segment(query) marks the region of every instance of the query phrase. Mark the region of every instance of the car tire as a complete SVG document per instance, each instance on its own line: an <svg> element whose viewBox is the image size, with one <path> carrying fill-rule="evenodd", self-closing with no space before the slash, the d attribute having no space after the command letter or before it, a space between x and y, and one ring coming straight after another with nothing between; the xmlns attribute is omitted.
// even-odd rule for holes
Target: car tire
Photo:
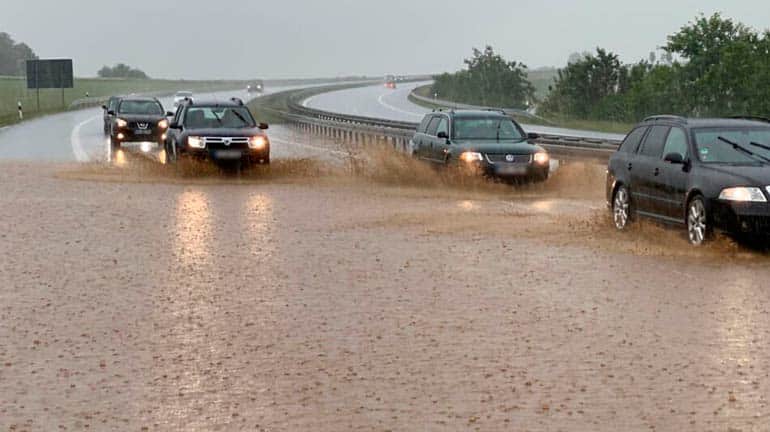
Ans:
<svg viewBox="0 0 770 432"><path fill-rule="evenodd" d="M630 225L632 213L631 200L631 196L629 190L625 185L620 185L616 190L613 196L612 205L612 212L613 222L617 230L621 231L625 231L628 227Z"/></svg>
<svg viewBox="0 0 770 432"><path fill-rule="evenodd" d="M708 241L711 235L711 228L709 223L709 219L703 196L697 195L689 201L687 208L686 223L688 235L688 239L693 246L701 246Z"/></svg>

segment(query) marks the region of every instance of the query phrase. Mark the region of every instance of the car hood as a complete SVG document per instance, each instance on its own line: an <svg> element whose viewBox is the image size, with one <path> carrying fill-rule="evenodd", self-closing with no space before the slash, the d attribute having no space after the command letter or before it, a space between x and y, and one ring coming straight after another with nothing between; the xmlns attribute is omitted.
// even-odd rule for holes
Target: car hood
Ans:
<svg viewBox="0 0 770 432"><path fill-rule="evenodd" d="M490 154L530 154L544 151L543 147L524 141L504 141L462 140L452 141L452 147L460 151L473 151Z"/></svg>
<svg viewBox="0 0 770 432"><path fill-rule="evenodd" d="M711 173L708 177L715 177L713 182L725 184L726 187L731 185L740 186L751 186L749 185L765 187L770 185L770 165L761 166L757 165L730 165L714 164L712 165L702 165L704 171Z"/></svg>
<svg viewBox="0 0 770 432"><path fill-rule="evenodd" d="M264 136L265 134L261 129L257 128L208 128L206 129L185 129L185 133L189 136L198 136L221 137L241 137Z"/></svg>
<svg viewBox="0 0 770 432"><path fill-rule="evenodd" d="M166 118L165 115L155 114L150 115L144 114L119 114L117 117L130 122L146 122L151 123L155 122L156 123Z"/></svg>

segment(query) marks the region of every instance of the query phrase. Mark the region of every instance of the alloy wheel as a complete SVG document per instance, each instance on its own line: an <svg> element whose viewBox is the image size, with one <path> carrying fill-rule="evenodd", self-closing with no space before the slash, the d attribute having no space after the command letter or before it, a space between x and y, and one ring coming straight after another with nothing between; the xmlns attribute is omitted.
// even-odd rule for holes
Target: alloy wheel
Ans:
<svg viewBox="0 0 770 432"><path fill-rule="evenodd" d="M691 203L688 209L687 226L689 239L690 243L696 246L700 246L706 241L707 235L707 217L705 207L701 198L695 198Z"/></svg>
<svg viewBox="0 0 770 432"><path fill-rule="evenodd" d="M615 225L618 230L625 230L630 219L630 201L628 192L625 187L620 187L616 193L613 202L613 218Z"/></svg>

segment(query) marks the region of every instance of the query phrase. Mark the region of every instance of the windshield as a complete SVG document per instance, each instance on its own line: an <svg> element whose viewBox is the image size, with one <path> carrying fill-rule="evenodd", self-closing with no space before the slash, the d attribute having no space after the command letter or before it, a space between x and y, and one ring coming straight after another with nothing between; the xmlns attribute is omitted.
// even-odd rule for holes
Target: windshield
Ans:
<svg viewBox="0 0 770 432"><path fill-rule="evenodd" d="M520 140L524 138L523 134L513 121L507 118L495 117L488 118L457 118L454 123L454 139L504 140Z"/></svg>
<svg viewBox="0 0 770 432"><path fill-rule="evenodd" d="M163 109L156 101L138 101L126 100L121 103L119 111L122 114L136 114L159 115L163 115Z"/></svg>
<svg viewBox="0 0 770 432"><path fill-rule="evenodd" d="M760 162L765 162L770 156L770 128L766 127L756 128L719 128L695 130L695 140L699 161L706 163L753 164ZM737 144L734 147L731 143Z"/></svg>
<svg viewBox="0 0 770 432"><path fill-rule="evenodd" d="M184 123L185 127L196 129L221 128L251 128L255 127L255 122L248 109L244 107L195 107L189 109L186 114Z"/></svg>

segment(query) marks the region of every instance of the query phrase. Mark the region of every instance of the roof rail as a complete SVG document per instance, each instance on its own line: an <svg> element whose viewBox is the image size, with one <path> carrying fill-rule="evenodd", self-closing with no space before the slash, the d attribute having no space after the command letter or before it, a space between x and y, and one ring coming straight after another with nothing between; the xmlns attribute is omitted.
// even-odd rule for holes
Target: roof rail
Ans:
<svg viewBox="0 0 770 432"><path fill-rule="evenodd" d="M185 97L183 100L183 102L187 102L191 105L195 104L194 103L193 99L190 97Z"/></svg>
<svg viewBox="0 0 770 432"><path fill-rule="evenodd" d="M508 114L505 110L501 109L492 108L488 108L484 110L490 112L496 112L504 115L508 115Z"/></svg>
<svg viewBox="0 0 770 432"><path fill-rule="evenodd" d="M238 104L238 105L243 106L244 104L243 100L239 98L235 97L230 98L231 101Z"/></svg>
<svg viewBox="0 0 770 432"><path fill-rule="evenodd" d="M763 122L768 123L770 123L770 119L769 118L758 116L743 115L739 116L733 116L729 117L730 119L743 120L750 120Z"/></svg>
<svg viewBox="0 0 770 432"><path fill-rule="evenodd" d="M674 121L682 123L686 123L687 119L684 117L676 115L657 115L653 116L650 116L644 119L645 122L650 121L663 120Z"/></svg>

